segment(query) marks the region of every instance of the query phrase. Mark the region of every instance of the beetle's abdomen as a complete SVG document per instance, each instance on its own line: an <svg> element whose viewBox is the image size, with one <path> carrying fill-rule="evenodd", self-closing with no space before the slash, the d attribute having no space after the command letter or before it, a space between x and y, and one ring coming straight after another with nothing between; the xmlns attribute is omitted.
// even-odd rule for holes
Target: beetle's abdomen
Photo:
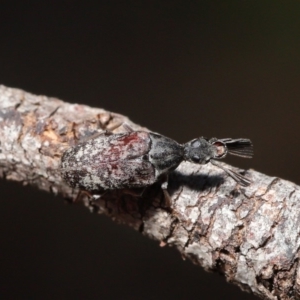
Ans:
<svg viewBox="0 0 300 300"><path fill-rule="evenodd" d="M149 154L149 160L154 166L156 170L156 175L157 177L162 174L166 173L175 169L182 162L184 150L182 145L179 144L175 141L171 139L161 135L153 133L149 133L152 144Z"/></svg>
<svg viewBox="0 0 300 300"><path fill-rule="evenodd" d="M150 148L150 140L149 133L145 132L132 132L127 133L108 135L104 134L83 144L80 144L66 151L63 156L61 168L62 176L71 186L91 191L106 189L119 189L129 187L140 187L149 185L155 182L155 170L151 162L147 159Z"/></svg>

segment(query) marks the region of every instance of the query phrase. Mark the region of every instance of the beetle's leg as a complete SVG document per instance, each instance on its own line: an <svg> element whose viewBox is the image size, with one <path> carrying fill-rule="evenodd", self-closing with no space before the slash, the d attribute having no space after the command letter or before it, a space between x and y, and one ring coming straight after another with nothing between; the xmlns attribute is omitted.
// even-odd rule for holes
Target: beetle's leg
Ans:
<svg viewBox="0 0 300 300"><path fill-rule="evenodd" d="M123 126L126 131L129 132L133 132L134 130L126 123L118 123L108 129L104 130L100 132L97 132L89 136L86 136L82 138L78 141L78 144L84 143L92 139L94 139L102 135L104 135L108 136L113 134L113 132L112 131L121 126Z"/></svg>
<svg viewBox="0 0 300 300"><path fill-rule="evenodd" d="M97 132L89 136L86 136L81 139L80 140L78 143L79 144L86 142L92 139L94 139L102 135L104 135L109 136L114 134L113 131L114 130L121 126L123 126L124 127L126 131L131 132L135 131L127 124L125 123L118 123L113 126L107 129L100 132Z"/></svg>
<svg viewBox="0 0 300 300"><path fill-rule="evenodd" d="M111 132L116 129L124 125L124 124L122 121L121 123L117 123L114 125L108 128L106 129Z"/></svg>
<svg viewBox="0 0 300 300"><path fill-rule="evenodd" d="M98 193L96 194L92 193L94 194L87 193L89 196L88 200L85 204L89 209L92 213L98 213L100 208L100 203L97 201L108 192L104 190L102 191L97 191Z"/></svg>
<svg viewBox="0 0 300 300"><path fill-rule="evenodd" d="M96 201L100 199L105 193L105 192L101 194L92 194L90 198L89 197L88 206L89 210L93 213L97 213L99 211L99 207L100 206L96 205Z"/></svg>
<svg viewBox="0 0 300 300"><path fill-rule="evenodd" d="M83 190L79 190L75 198L74 199L70 199L66 201L71 204L76 204L82 202L83 202L83 200L84 196L88 196L90 199L93 195L91 194L87 191Z"/></svg>
<svg viewBox="0 0 300 300"><path fill-rule="evenodd" d="M76 204L81 202L85 204L86 206L86 203L91 212L98 212L99 208L95 203L95 202L102 197L105 192L101 194L93 194L85 190L79 190L75 198L75 199L68 201L68 203L72 204L76 203ZM84 197L88 197L87 202L84 199Z"/></svg>
<svg viewBox="0 0 300 300"><path fill-rule="evenodd" d="M126 123L123 123L122 125L126 131L131 132L135 131Z"/></svg>
<svg viewBox="0 0 300 300"><path fill-rule="evenodd" d="M79 144L84 143L92 139L94 139L102 135L108 135L106 136L113 134L109 131L107 130L103 130L105 131L97 132L89 136L86 136L80 139L78 143Z"/></svg>
<svg viewBox="0 0 300 300"><path fill-rule="evenodd" d="M130 195L134 197L142 197L144 192L146 188L147 187L143 188L142 187L142 191L141 188L134 188L128 189L130 188L125 188L121 191L125 194Z"/></svg>
<svg viewBox="0 0 300 300"><path fill-rule="evenodd" d="M127 123L123 122L122 123L118 123L108 129L111 132L116 129L122 126L127 132L134 132L135 130L130 127Z"/></svg>
<svg viewBox="0 0 300 300"><path fill-rule="evenodd" d="M166 207L170 208L171 206L171 198L169 194L167 189L168 187L168 175L165 175L165 176L161 185L162 190L164 194L164 201L165 201L164 203Z"/></svg>
<svg viewBox="0 0 300 300"><path fill-rule="evenodd" d="M127 123L123 122L122 123L118 123L113 126L109 128L109 131L112 131L122 126L125 130L129 132L133 132L134 131Z"/></svg>

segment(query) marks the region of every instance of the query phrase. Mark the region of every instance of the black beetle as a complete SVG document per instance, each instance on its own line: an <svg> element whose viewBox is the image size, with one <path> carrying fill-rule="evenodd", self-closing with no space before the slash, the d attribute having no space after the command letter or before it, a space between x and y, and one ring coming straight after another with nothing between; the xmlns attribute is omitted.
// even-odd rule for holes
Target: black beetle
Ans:
<svg viewBox="0 0 300 300"><path fill-rule="evenodd" d="M227 139L216 139L218 138L207 139L203 137L197 138L185 144L180 144L171 139L156 133L143 131L133 131L127 126L129 132L114 134L106 131L94 138L70 148L63 154L61 164L61 173L66 182L72 187L81 189L94 194L101 191L128 188L137 188L149 186L159 180L162 180L162 188L167 196L167 174L175 169L183 160L198 164L206 164L210 162L221 168L239 184L245 186L249 185L251 181L240 174L232 170L221 165L216 161L225 157L227 153L247 158L253 157L253 147L251 141L243 138L237 139L225 138Z"/></svg>

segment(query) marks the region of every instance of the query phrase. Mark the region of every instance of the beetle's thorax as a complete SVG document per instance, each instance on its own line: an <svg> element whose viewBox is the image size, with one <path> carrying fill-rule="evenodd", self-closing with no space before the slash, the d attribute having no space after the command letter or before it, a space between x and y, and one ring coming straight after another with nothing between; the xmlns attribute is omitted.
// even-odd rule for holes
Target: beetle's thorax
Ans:
<svg viewBox="0 0 300 300"><path fill-rule="evenodd" d="M149 161L154 165L156 172L156 176L160 176L160 175L176 169L183 160L183 156L184 152L183 146L171 139L161 135L153 133L150 133L151 144L149 154Z"/></svg>

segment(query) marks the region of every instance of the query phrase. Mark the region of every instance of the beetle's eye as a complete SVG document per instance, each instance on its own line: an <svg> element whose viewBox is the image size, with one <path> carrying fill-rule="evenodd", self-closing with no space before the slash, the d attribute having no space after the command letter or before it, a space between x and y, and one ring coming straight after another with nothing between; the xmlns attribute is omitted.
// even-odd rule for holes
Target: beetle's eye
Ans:
<svg viewBox="0 0 300 300"><path fill-rule="evenodd" d="M201 144L199 140L196 140L192 142L191 145L193 148L198 148L200 145Z"/></svg>
<svg viewBox="0 0 300 300"><path fill-rule="evenodd" d="M197 155L193 155L192 157L192 161L196 163L198 163L200 159L201 158Z"/></svg>
<svg viewBox="0 0 300 300"><path fill-rule="evenodd" d="M227 154L227 150L225 145L223 144L225 143L219 142L218 141L212 144L215 146L215 157L218 158L222 158Z"/></svg>

